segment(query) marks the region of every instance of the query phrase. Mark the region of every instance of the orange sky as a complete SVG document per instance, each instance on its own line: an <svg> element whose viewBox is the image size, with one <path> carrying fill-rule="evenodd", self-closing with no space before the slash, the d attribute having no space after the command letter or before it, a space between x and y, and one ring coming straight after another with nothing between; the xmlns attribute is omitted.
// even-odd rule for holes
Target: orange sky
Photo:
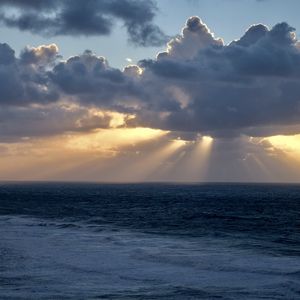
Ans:
<svg viewBox="0 0 300 300"><path fill-rule="evenodd" d="M19 143L0 143L0 180L46 180L116 182L165 181L199 182L204 181L254 181L278 182L293 181L297 182L300 178L300 135L292 136L276 136L268 138L239 138L229 142L200 136L196 140L188 141L173 137L169 132L147 128L113 128L100 130L89 133L65 134L47 138L31 139L25 139ZM228 144L234 145L233 149L227 149Z"/></svg>

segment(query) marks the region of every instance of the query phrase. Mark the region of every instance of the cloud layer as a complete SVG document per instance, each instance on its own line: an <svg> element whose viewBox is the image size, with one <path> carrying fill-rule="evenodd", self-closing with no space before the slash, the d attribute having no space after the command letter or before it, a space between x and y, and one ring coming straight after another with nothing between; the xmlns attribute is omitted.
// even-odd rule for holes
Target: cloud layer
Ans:
<svg viewBox="0 0 300 300"><path fill-rule="evenodd" d="M39 124L30 118L22 118L25 109L26 114L38 115L43 111L49 111L63 119L69 118L73 121L61 126L61 132L76 130L76 114L83 114L82 110L96 109L100 111L114 111L136 117L126 119L127 126L143 126L184 133L187 137L196 134L227 137L240 135L259 136L275 135L279 133L292 134L300 131L300 46L295 34L295 29L285 23L276 24L271 30L261 24L251 26L240 39L224 45L222 39L216 38L206 25L197 17L191 17L187 21L182 33L168 43L166 51L158 54L155 59L139 61L138 66L129 66L122 70L111 67L104 57L97 56L88 50L65 61L60 58L57 45L42 46L35 48L25 48L18 58L8 44L0 44L0 111L2 116L0 120L0 135L3 136L10 124L24 129L24 123ZM8 1L19 8L30 7L35 1L17 1ZM109 126L107 122L95 120L89 124L88 129ZM67 102L75 105L80 110L61 114ZM21 129L17 135L42 134L43 129L37 132L28 125L28 133ZM42 9L52 11L52 2L40 1ZM54 132L60 132L57 124ZM51 130L45 130L45 134L50 134ZM40 119L40 125L47 121ZM12 136L16 134L16 130L11 132ZM0 1L4 5L7 1ZM57 118L55 123L60 124Z"/></svg>
<svg viewBox="0 0 300 300"><path fill-rule="evenodd" d="M121 21L124 25L129 35L129 40L134 44L142 46L160 46L166 42L166 37L159 27L153 23L157 9L154 1L150 0L125 0L121 1L115 0L103 0L99 1L91 0L78 0L74 1L68 0L31 0L27 1L17 0L0 0L0 21L3 25L25 31L29 31L33 33L48 36L69 35L76 36L80 35L89 36L98 36L110 34L116 22Z"/></svg>

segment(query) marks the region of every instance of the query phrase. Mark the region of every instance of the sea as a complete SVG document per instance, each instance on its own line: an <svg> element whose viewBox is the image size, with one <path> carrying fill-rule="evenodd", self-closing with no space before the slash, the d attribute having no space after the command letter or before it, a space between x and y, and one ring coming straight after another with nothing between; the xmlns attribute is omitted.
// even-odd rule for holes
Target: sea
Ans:
<svg viewBox="0 0 300 300"><path fill-rule="evenodd" d="M30 183L2 182L0 186L0 299L147 299L294 299L300 299L300 185L284 184L174 184L168 183L124 184L70 183Z"/></svg>

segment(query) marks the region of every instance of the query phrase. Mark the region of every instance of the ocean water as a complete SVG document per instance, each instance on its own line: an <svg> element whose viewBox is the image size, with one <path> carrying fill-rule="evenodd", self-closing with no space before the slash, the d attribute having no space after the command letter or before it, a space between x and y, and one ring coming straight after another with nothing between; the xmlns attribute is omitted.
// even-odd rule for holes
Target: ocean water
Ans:
<svg viewBox="0 0 300 300"><path fill-rule="evenodd" d="M0 188L0 299L211 299L300 299L300 185L239 185L219 184L197 185L156 184L116 185L44 183L1 183Z"/></svg>

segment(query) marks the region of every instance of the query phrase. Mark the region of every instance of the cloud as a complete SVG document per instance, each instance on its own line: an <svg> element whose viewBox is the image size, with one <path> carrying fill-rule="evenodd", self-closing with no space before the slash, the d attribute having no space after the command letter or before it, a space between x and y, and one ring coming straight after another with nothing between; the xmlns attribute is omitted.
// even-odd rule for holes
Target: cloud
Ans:
<svg viewBox="0 0 300 300"><path fill-rule="evenodd" d="M14 50L4 43L5 44L0 44L0 87L1 91L0 96L0 105L26 105L34 102L36 103L43 104L58 100L58 92L52 87L47 74L47 70L55 59L58 49L55 45L43 46L36 48L25 48L21 54L20 58L16 58Z"/></svg>
<svg viewBox="0 0 300 300"><path fill-rule="evenodd" d="M158 56L163 56L167 54L170 58L171 57L183 60L184 59L190 59L194 57L200 50L212 46L223 45L223 41L219 38L215 39L214 35L204 23L197 17L192 17L187 20L186 25L183 29L181 35L171 40L168 44L168 53L162 53Z"/></svg>
<svg viewBox="0 0 300 300"><path fill-rule="evenodd" d="M108 111L102 111L96 108L90 107L85 107L71 103L65 102L61 102L45 106L14 107L2 107L0 110L0 142L15 142L21 140L28 140L32 138L44 137L69 133L93 132L93 130L123 127L125 120L127 116L123 114L119 114Z"/></svg>
<svg viewBox="0 0 300 300"><path fill-rule="evenodd" d="M26 47L17 58L14 52L7 44L0 44L0 110L4 116L10 110L15 110L11 117L17 127L31 122L30 118L17 118L23 109L39 114L50 107L56 107L50 114L60 114L61 103L67 102L87 109L96 108L102 111L114 111L136 117L126 119L126 126L142 126L171 131L188 139L198 134L219 137L232 137L241 135L260 136L279 134L293 134L299 132L300 126L299 116L300 110L300 49L294 28L285 23L279 23L270 29L261 24L251 26L240 39L225 45L221 39L216 37L198 17L190 17L181 33L170 41L165 52L159 53L155 59L140 61L138 65L131 65L122 70L111 67L105 58L97 55L88 50L81 54L62 61L56 45L46 45L34 48ZM79 130L72 120L67 126L61 126L61 132ZM98 120L92 127L102 127L103 123ZM73 120L73 115L68 113L64 116ZM7 118L1 126L7 126ZM36 127L39 121L33 121ZM59 132L58 125L54 131Z"/></svg>
<svg viewBox="0 0 300 300"><path fill-rule="evenodd" d="M42 66L51 64L56 62L55 61L60 57L58 54L58 48L56 44L52 44L48 45L42 45L38 47L34 48L35 47L27 47L21 52L20 59L22 64L29 65L37 65Z"/></svg>
<svg viewBox="0 0 300 300"><path fill-rule="evenodd" d="M0 0L0 21L3 25L25 31L29 31L36 34L47 36L62 36L66 35L77 36L94 36L109 35L117 22L121 21L127 30L130 42L136 45L143 46L160 46L166 42L167 37L153 21L157 11L157 8L154 1L150 0L125 0L121 1L115 0L103 0L99 1L89 0L79 0L75 1L67 0L51 0L53 1L37 0L24 1L16 0L10 1L4 0Z"/></svg>
<svg viewBox="0 0 300 300"><path fill-rule="evenodd" d="M164 93L164 98L172 97L169 92L170 87L175 86L188 96L189 102L183 108L166 111L160 120L156 119L155 123L166 129L171 130L199 131L215 135L230 135L241 134L251 131L259 135L259 130L266 126L282 126L295 125L298 121L298 116L300 108L299 87L300 54L294 29L285 23L277 24L270 30L262 25L252 25L241 39L224 46L219 39L215 39L198 17L192 17L187 23L180 37L170 42L167 51L159 54L156 60L141 61L140 66L145 69L144 76L156 80L161 94ZM197 23L195 27L190 26L191 21ZM159 83L164 81L164 87Z"/></svg>
<svg viewBox="0 0 300 300"><path fill-rule="evenodd" d="M136 94L138 95L138 89L131 77L126 75L129 69L125 72L123 72L118 69L110 67L107 61L104 57L99 57L88 50L81 55L72 57L67 60L68 61L58 63L52 70L47 73L52 83L56 85L59 90L65 94L76 97L80 102L97 104L111 108L118 105L119 101L122 100L119 107L126 107L126 99Z"/></svg>

